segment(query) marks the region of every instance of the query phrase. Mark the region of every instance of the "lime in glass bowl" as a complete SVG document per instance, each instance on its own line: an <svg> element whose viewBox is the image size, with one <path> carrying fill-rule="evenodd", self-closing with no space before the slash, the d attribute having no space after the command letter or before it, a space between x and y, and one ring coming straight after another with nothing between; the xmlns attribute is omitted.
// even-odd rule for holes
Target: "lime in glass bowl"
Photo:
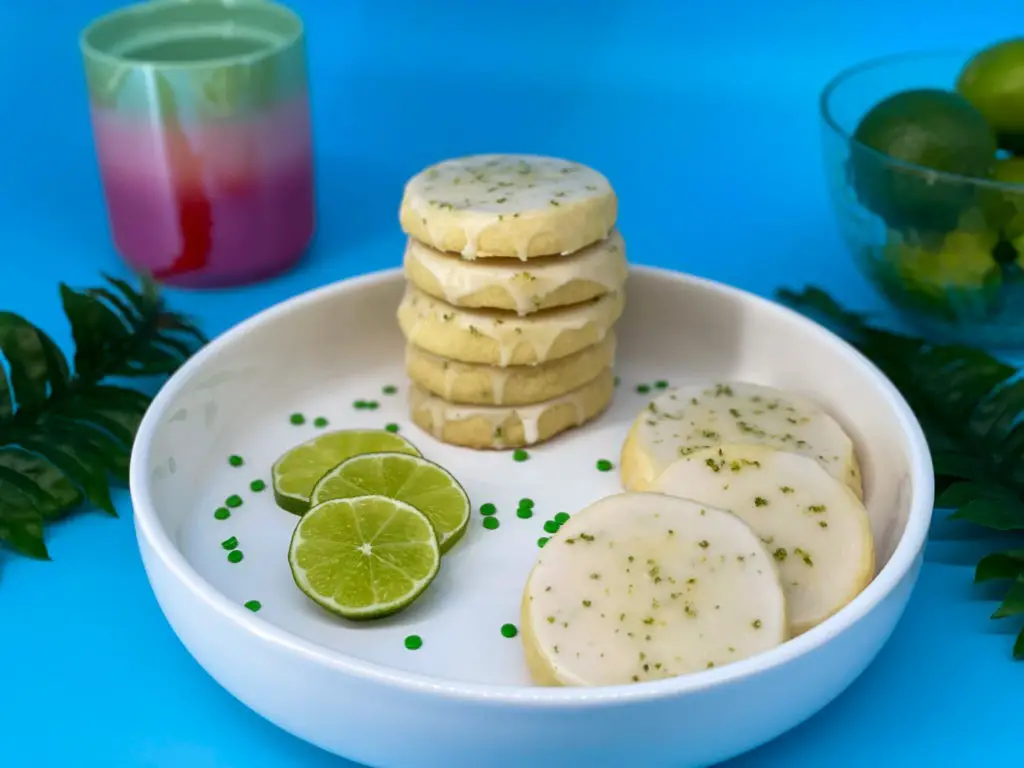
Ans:
<svg viewBox="0 0 1024 768"><path fill-rule="evenodd" d="M958 80L975 51L949 51L894 56L871 61L839 73L821 95L824 161L828 185L841 229L859 268L916 332L930 339L998 349L1024 349L1024 145L1016 159L1005 147L1015 144L982 117L986 105L966 89L970 102L957 93ZM1019 71L1024 78L1024 56Z"/></svg>

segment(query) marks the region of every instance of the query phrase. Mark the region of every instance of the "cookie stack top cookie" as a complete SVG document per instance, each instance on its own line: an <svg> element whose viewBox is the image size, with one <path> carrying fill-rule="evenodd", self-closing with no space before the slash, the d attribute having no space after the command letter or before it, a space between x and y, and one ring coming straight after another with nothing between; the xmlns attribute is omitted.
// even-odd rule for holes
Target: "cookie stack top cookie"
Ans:
<svg viewBox="0 0 1024 768"><path fill-rule="evenodd" d="M406 234L442 252L457 253L467 259L497 257L525 259L572 254L607 237L617 222L617 199L609 181L600 173L583 165L559 159L529 155L479 155L440 162L422 171L407 182L400 210L400 223Z"/></svg>

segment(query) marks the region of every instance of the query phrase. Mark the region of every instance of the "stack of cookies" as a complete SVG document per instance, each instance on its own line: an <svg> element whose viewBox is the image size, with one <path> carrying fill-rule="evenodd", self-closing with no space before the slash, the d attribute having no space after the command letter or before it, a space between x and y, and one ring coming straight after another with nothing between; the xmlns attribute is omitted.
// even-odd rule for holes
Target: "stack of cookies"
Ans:
<svg viewBox="0 0 1024 768"><path fill-rule="evenodd" d="M513 448L537 444L596 417L610 404L614 388L615 325L623 309L627 265L623 240L615 228L618 201L608 179L588 167L558 159L523 155L482 155L447 161L423 170L407 183L400 211L401 228L409 235L404 261L407 289L398 311L399 324L407 340L406 369L411 380L410 401L412 421L442 441L475 448Z"/></svg>

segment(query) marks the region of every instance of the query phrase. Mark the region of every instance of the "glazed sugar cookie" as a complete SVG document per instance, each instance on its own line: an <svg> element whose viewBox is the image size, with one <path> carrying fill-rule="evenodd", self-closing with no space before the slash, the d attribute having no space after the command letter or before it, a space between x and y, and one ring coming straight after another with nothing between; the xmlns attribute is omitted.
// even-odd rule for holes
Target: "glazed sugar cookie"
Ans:
<svg viewBox="0 0 1024 768"><path fill-rule="evenodd" d="M614 378L610 369L606 369L596 378L579 389L543 403L520 406L482 406L460 405L449 403L413 385L409 395L412 420L421 428L443 442L479 449L513 448L532 445L545 441L570 428L581 425L600 414L611 401L614 388Z"/></svg>
<svg viewBox="0 0 1024 768"><path fill-rule="evenodd" d="M543 547L524 589L520 626L528 668L537 684L588 686L628 684L666 678L717 667L767 651L786 640L787 630L784 593L770 554L749 526L737 517L714 507L654 493L628 493L606 497L573 515Z"/></svg>
<svg viewBox="0 0 1024 768"><path fill-rule="evenodd" d="M617 199L606 177L591 168L564 160L530 155L480 155L444 161L413 176L406 185L399 213L403 230L412 237L440 251L459 253L469 259L480 257L512 257L522 259L575 252L606 237L616 223Z"/></svg>
<svg viewBox="0 0 1024 768"><path fill-rule="evenodd" d="M723 508L742 518L758 535L772 553L781 575L792 634L806 632L844 607L866 587L874 575L874 544L869 519L863 504L845 484L833 477L815 459L762 446L726 445L697 451L672 463L656 480L652 490Z"/></svg>
<svg viewBox="0 0 1024 768"><path fill-rule="evenodd" d="M623 307L623 293L611 293L583 304L555 309L522 317L507 312L458 308L436 299L409 285L397 312L400 327L408 341L425 350L441 357L464 362L498 366L536 365L565 357L602 341L621 314Z"/></svg>
<svg viewBox="0 0 1024 768"><path fill-rule="evenodd" d="M637 418L624 444L621 459L621 471L624 487L633 491L647 490L666 467L679 458L699 450L724 444L748 444L763 445L808 456L820 462L832 476L849 486L860 499L863 495L860 471L852 442L839 423L808 398L770 387L740 382L691 385L666 391L653 400Z"/></svg>
<svg viewBox="0 0 1024 768"><path fill-rule="evenodd" d="M614 333L610 332L603 341L574 354L546 364L531 366L496 367L462 363L437 357L410 344L406 347L406 368L409 378L423 389L452 403L483 405L521 405L547 401L565 394L593 380L606 368L610 368L614 362L616 343Z"/></svg>
<svg viewBox="0 0 1024 768"><path fill-rule="evenodd" d="M508 310L523 315L540 310L581 303L611 292L621 291L628 275L623 238L616 230L606 238L572 255L537 258L526 264L518 260L496 259L469 261L452 254L443 253L410 238L405 252L404 268L407 279L421 290L454 306Z"/></svg>

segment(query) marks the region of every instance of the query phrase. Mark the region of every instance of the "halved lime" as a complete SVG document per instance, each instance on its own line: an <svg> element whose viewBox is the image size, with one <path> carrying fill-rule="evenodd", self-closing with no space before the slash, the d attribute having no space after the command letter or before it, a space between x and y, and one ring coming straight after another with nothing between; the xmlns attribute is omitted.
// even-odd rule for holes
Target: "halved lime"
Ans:
<svg viewBox="0 0 1024 768"><path fill-rule="evenodd" d="M360 454L387 451L419 455L419 451L402 436L383 430L341 430L323 434L291 449L278 459L272 467L272 476L275 501L281 508L298 515L304 514L310 507L310 495L317 481L327 472L350 457Z"/></svg>
<svg viewBox="0 0 1024 768"><path fill-rule="evenodd" d="M396 613L410 604L426 589L439 570L440 551L433 528L425 515L405 502L383 496L363 496L358 498L329 500L310 509L300 520L291 539L288 558L295 583L304 594L330 612L355 620L378 618Z"/></svg>
<svg viewBox="0 0 1024 768"><path fill-rule="evenodd" d="M390 452L382 452L354 456L344 461L321 478L311 493L311 503L315 505L331 499L351 498L370 495L381 495L405 502L423 513L430 521L437 535L441 552L446 552L461 538L467 528L471 510L469 498L457 480L444 468L419 456Z"/></svg>

